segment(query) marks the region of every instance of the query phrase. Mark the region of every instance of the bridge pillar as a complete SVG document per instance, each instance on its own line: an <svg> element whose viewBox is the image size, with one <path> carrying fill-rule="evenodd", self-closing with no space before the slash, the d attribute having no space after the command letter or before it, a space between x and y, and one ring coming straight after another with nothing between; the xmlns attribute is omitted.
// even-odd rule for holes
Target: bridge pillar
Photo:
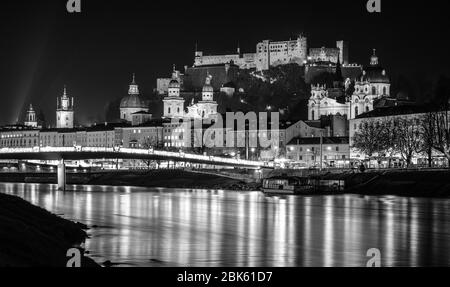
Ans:
<svg viewBox="0 0 450 287"><path fill-rule="evenodd" d="M61 191L65 191L66 189L66 170L64 160L61 160L59 164L58 163L57 174L58 190Z"/></svg>

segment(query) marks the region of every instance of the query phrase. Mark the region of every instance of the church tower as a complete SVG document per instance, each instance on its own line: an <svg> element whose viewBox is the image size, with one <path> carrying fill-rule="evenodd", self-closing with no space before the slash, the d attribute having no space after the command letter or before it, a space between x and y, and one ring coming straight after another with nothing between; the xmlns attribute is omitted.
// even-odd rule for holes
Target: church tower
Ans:
<svg viewBox="0 0 450 287"><path fill-rule="evenodd" d="M24 124L26 126L30 127L37 128L38 125L37 120L36 113L33 108L31 103L29 107L29 108L26 114L26 118Z"/></svg>
<svg viewBox="0 0 450 287"><path fill-rule="evenodd" d="M173 77L169 84L168 89L168 94L163 100L164 104L164 108L163 117L166 118L180 118L184 117L184 104L185 100L180 95L180 88L181 90L180 84L174 76Z"/></svg>
<svg viewBox="0 0 450 287"><path fill-rule="evenodd" d="M60 129L64 128L71 129L74 127L74 101L73 97L68 97L66 89L66 87L64 87L63 96L57 98L56 124L56 128Z"/></svg>
<svg viewBox="0 0 450 287"><path fill-rule="evenodd" d="M217 113L217 107L218 105L216 101L214 101L213 96L214 93L213 88L211 85L211 81L212 77L208 74L205 81L205 85L203 86L202 93L202 101L198 101L198 107L201 118L210 118L211 116L215 116Z"/></svg>

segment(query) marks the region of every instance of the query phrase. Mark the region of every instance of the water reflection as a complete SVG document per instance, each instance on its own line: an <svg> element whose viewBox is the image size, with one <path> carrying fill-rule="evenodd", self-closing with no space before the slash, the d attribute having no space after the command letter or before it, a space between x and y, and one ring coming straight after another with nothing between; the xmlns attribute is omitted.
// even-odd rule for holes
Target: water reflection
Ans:
<svg viewBox="0 0 450 287"><path fill-rule="evenodd" d="M353 195L337 196L301 196L268 197L259 192L235 192L196 190L174 190L96 186L73 186L76 192L58 192L55 185L23 184L0 184L0 192L19 196L52 212L74 220L97 226L89 231L92 237L85 245L97 261L109 260L127 265L146 266L365 266L367 260L366 251L370 248L380 248L383 266L450 266L450 222L449 211L450 199L420 199L389 197L365 197Z"/></svg>

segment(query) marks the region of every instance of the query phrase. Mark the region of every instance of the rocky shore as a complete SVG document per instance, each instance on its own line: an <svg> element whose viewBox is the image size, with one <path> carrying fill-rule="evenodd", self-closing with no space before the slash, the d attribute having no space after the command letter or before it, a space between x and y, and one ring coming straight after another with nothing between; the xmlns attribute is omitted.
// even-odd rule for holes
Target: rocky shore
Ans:
<svg viewBox="0 0 450 287"><path fill-rule="evenodd" d="M82 251L79 247L87 237L86 228L83 224L70 221L57 216L41 208L35 206L17 197L3 194L0 193L0 267L65 267L68 259L66 256L67 250L71 248L78 248ZM82 267L99 267L92 259L87 257L83 257L81 261Z"/></svg>

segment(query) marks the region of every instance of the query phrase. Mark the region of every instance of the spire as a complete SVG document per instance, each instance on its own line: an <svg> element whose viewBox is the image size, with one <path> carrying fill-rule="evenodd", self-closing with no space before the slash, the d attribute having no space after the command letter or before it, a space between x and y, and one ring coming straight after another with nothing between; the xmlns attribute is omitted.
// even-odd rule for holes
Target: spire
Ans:
<svg viewBox="0 0 450 287"><path fill-rule="evenodd" d="M139 93L138 85L136 83L135 77L135 73L133 73L132 76L132 82L129 86L129 89L128 94L131 95L138 95Z"/></svg>
<svg viewBox="0 0 450 287"><path fill-rule="evenodd" d="M209 69L207 69L205 83L205 85L209 85L211 84L212 76L209 72Z"/></svg>
<svg viewBox="0 0 450 287"><path fill-rule="evenodd" d="M29 111L33 111L33 107L31 102L29 106Z"/></svg>
<svg viewBox="0 0 450 287"><path fill-rule="evenodd" d="M237 53L240 54L241 53L240 50L240 44L238 40L237 47Z"/></svg>
<svg viewBox="0 0 450 287"><path fill-rule="evenodd" d="M371 57L370 65L373 66L379 65L378 64L378 58L376 54L376 49L373 49L373 55Z"/></svg>
<svg viewBox="0 0 450 287"><path fill-rule="evenodd" d="M64 85L63 93L63 97L67 97L66 85Z"/></svg>
<svg viewBox="0 0 450 287"><path fill-rule="evenodd" d="M173 64L173 71L175 74L176 70L176 64Z"/></svg>

